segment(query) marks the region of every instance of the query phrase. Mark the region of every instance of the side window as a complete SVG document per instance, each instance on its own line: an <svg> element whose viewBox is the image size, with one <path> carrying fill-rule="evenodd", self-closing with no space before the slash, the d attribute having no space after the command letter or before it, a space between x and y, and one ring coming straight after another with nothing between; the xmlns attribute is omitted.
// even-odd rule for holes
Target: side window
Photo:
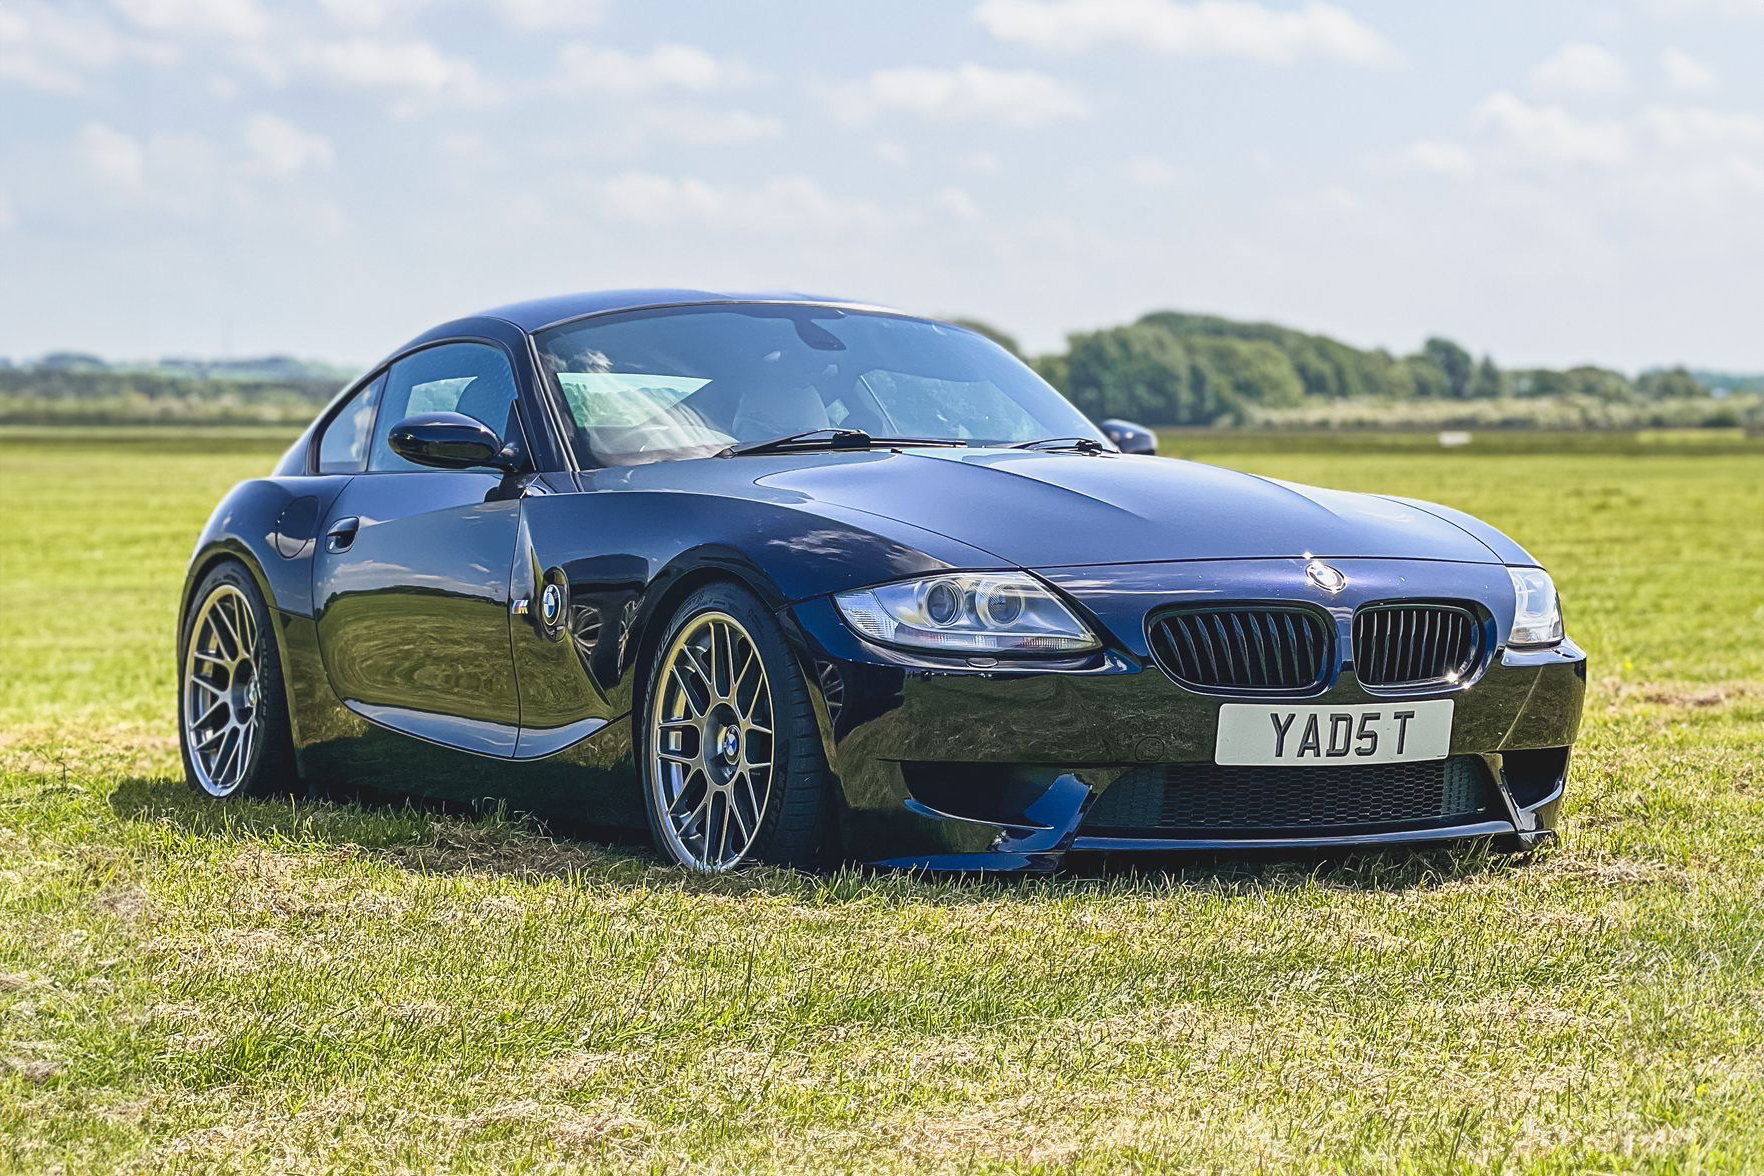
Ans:
<svg viewBox="0 0 1764 1176"><path fill-rule="evenodd" d="M393 427L410 416L438 412L458 412L483 422L506 441L519 437L514 374L503 352L494 346L471 343L456 343L427 348L394 364L388 374L373 435L368 468L373 471L398 471L426 469L396 455L387 440Z"/></svg>
<svg viewBox="0 0 1764 1176"><path fill-rule="evenodd" d="M319 473L332 474L360 473L365 467L375 408L385 380L383 376L357 391L327 424L319 439L318 456Z"/></svg>

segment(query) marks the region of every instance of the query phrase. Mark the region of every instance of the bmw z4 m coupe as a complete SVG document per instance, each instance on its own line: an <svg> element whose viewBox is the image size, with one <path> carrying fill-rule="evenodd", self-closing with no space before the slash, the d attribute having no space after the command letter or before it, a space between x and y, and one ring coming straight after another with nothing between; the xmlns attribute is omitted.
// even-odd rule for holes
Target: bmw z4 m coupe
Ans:
<svg viewBox="0 0 1764 1176"><path fill-rule="evenodd" d="M1128 455L1016 358L971 330L874 307L802 296L659 290L599 293L528 302L445 323L410 342L341 393L266 477L240 484L218 506L197 544L184 593L179 648L180 741L190 782L213 798L340 780L569 818L588 828L647 828L662 853L687 868L718 872L756 861L812 866L847 861L933 869L1052 870L1068 853L1365 846L1491 838L1520 849L1553 834L1584 698L1585 655L1565 634L1553 581L1517 543L1475 518L1426 502L1318 489L1156 456Z"/></svg>

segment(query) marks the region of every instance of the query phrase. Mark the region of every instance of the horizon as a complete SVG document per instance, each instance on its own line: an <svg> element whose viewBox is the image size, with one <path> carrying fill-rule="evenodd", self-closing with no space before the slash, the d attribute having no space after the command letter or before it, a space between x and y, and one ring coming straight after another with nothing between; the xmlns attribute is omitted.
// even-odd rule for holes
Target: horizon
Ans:
<svg viewBox="0 0 1764 1176"><path fill-rule="evenodd" d="M379 356L366 359L340 358L282 350L229 354L190 352L170 352L153 355L116 355L91 347L56 348L29 355L0 353L0 362L9 362L19 369L33 367L54 356L91 356L113 368L133 366L151 367L173 363L208 364L237 364L284 360L365 374L403 343L389 345ZM1594 360L1560 365L1515 365L1503 362L1501 357L1444 332L1431 332L1428 337L1443 337L1464 346L1475 358L1489 357L1502 371L1567 370L1578 367L1598 367L1630 377L1680 368L1715 375L1749 379L1764 376L1764 364L1756 370L1707 364L1695 360L1654 364L1637 368L1624 368ZM1240 323L1280 327L1330 339L1368 352L1379 348L1285 323L1264 319L1244 318L1231 320ZM1157 307L1118 323L1102 324L1085 330L1103 330L1131 324L1153 314L1173 312L1225 318L1215 312L1173 307ZM961 320L981 323L1021 342L1009 325L962 313L928 313L925 317L943 321ZM1025 359L1067 351L1073 331L1066 333L1055 348L1040 350L1024 347L1021 354ZM1408 348L1384 348L1398 357L1418 353L1425 338Z"/></svg>
<svg viewBox="0 0 1764 1176"><path fill-rule="evenodd" d="M0 355L311 355L364 364L439 320L547 291L613 286L806 287L999 326L1039 354L1061 349L1067 334L1132 321L1152 307L1196 307L1406 355L1437 334L1510 367L1764 371L1756 277L1764 265L1764 81L1752 63L1764 26L1761 0L1571 0L1545 7L1505 0L1464 9L1380 0L908 0L881 13L782 0L762 19L708 0L644 7L625 0L303 0L9 0L0 10L0 165Z"/></svg>

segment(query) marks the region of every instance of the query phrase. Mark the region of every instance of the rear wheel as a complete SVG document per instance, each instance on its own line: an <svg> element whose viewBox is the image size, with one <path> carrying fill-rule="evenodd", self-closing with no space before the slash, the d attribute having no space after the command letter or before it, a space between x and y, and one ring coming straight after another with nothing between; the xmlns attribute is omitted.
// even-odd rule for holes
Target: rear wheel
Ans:
<svg viewBox="0 0 1764 1176"><path fill-rule="evenodd" d="M182 631L179 702L181 747L187 780L198 791L217 799L243 792L260 794L283 789L294 783L292 742L278 651L264 598L245 567L229 560L210 571L195 591Z"/></svg>
<svg viewBox="0 0 1764 1176"><path fill-rule="evenodd" d="M717 584L693 593L674 616L651 664L644 713L642 760L647 811L657 846L676 863L702 872L725 872L752 860L810 867L822 861L830 823L832 790L805 682L777 624L756 597L732 585Z"/></svg>

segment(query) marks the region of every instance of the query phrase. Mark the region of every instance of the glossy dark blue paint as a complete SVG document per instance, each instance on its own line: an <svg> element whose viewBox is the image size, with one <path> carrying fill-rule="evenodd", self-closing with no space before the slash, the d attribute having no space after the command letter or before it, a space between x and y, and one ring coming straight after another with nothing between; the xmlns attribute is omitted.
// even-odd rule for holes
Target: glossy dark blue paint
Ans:
<svg viewBox="0 0 1764 1176"><path fill-rule="evenodd" d="M493 472L427 470L360 475L351 479L332 504L325 535L313 557L314 615L329 682L347 707L381 724L447 743L446 724L465 720L457 727L464 749L499 755L512 755L519 726L519 707L509 635L510 573L521 525L521 482ZM330 531L341 519L357 522L348 545L334 551Z"/></svg>
<svg viewBox="0 0 1764 1176"><path fill-rule="evenodd" d="M1493 834L1533 838L1552 828L1582 705L1586 661L1572 641L1538 653L1500 648L1515 606L1504 565L1534 562L1517 544L1476 519L1432 504L1302 487L1199 464L1116 454L927 447L700 459L601 469L572 469L553 392L536 360L529 332L582 315L701 302L839 300L651 289L525 302L445 324L416 338L343 392L265 478L241 484L220 503L198 543L185 594L219 558L244 562L273 606L301 771L462 799L505 798L518 807L592 826L641 822L630 746L648 658L675 603L710 579L740 582L774 609L809 681L828 759L841 784L843 847L854 859L927 868L1047 869L1069 851L1235 847L1252 841L1086 838L1079 827L1091 800L1133 765L1210 761L1220 698L1184 690L1151 662L1147 615L1177 602L1299 602L1326 612L1337 629L1338 664L1312 701L1363 702L1389 696L1357 683L1349 638L1354 608L1381 600L1438 599L1473 602L1493 651L1472 680L1458 686L1453 752L1483 757L1498 784L1507 818L1458 828L1360 831L1278 844L1367 844ZM411 351L457 339L498 346L515 370L523 460L517 468L317 475L313 439L347 395ZM833 593L939 570L1031 569L1062 594L1104 640L1104 649L1075 659L986 665L883 649L859 638L837 615ZM1311 556L1345 572L1349 588L1331 597L1304 577ZM549 584L563 594L563 620L549 623L535 606Z"/></svg>
<svg viewBox="0 0 1764 1176"><path fill-rule="evenodd" d="M887 520L906 519L959 531L960 540L1012 566L1035 568L1181 560L1226 560L1304 554L1325 558L1412 558L1495 563L1495 552L1460 526L1409 505L1375 497L1304 487L1201 464L1141 456L992 449L924 449L836 457L762 473L753 479L756 490L798 494L819 509L842 507ZM689 489L706 460L667 473Z"/></svg>
<svg viewBox="0 0 1764 1176"><path fill-rule="evenodd" d="M577 293L512 303L485 311L480 317L505 321L531 334L556 324L593 315L662 307L743 303L778 303L826 305L891 313L886 308L858 301L796 292L717 292L686 288L639 288Z"/></svg>

